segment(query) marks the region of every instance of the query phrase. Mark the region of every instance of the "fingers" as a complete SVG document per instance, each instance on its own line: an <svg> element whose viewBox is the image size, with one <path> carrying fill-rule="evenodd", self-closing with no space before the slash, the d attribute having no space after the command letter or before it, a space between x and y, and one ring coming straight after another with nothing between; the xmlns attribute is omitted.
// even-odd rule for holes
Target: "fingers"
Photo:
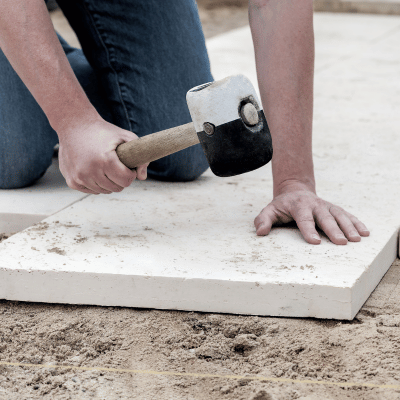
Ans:
<svg viewBox="0 0 400 400"><path fill-rule="evenodd" d="M116 192L120 192L125 188L131 185L131 183L137 178L137 171L128 168L120 162L115 152L110 158L105 165L103 174L99 174L94 177L93 180L87 181L79 180L76 182L79 186L84 187L97 194L110 194ZM146 167L142 171L142 179L146 179L147 176Z"/></svg>
<svg viewBox="0 0 400 400"><path fill-rule="evenodd" d="M254 223L254 224L256 228L256 234L259 236L264 236L269 234L271 230L273 224L274 224L279 221L273 209L273 206L269 205L267 207L263 209L261 213L255 218Z"/></svg>
<svg viewBox="0 0 400 400"><path fill-rule="evenodd" d="M72 185L69 185L71 188L82 191L80 188L85 188L90 191L94 194L109 194L112 192L111 191L98 185L94 180L87 180L85 181L77 179Z"/></svg>
<svg viewBox="0 0 400 400"><path fill-rule="evenodd" d="M109 194L115 192L121 192L124 188L129 186L137 178L137 171L132 171L119 162L116 162L112 165L108 166L107 172L102 175L100 173L96 175L91 179L87 179L87 177L71 179L67 180L67 183L70 188L86 193L93 194ZM140 171L142 180L146 179L147 175L147 166L143 166Z"/></svg>
<svg viewBox="0 0 400 400"><path fill-rule="evenodd" d="M361 237L358 231L353 223L343 210L337 207L333 206L329 208L330 213L335 219L340 228L349 241L356 242L361 241Z"/></svg>
<svg viewBox="0 0 400 400"><path fill-rule="evenodd" d="M147 168L149 164L148 162L147 164L141 165L137 167L136 168L137 175L137 179L142 180L148 179L147 178ZM124 138L126 142L128 142L133 140L138 139L137 135L129 131L125 131L126 135Z"/></svg>
<svg viewBox="0 0 400 400"><path fill-rule="evenodd" d="M82 127L81 131L77 134L73 132L65 137L66 138L60 144L59 160L60 162L60 169L67 182L68 186L83 193L94 194L119 192L130 185L137 178L144 181L147 177L147 165L142 165L136 170L132 171L124 165L119 159L115 150L119 144L128 141L134 140L138 138L134 133L119 128L99 118L92 124Z"/></svg>
<svg viewBox="0 0 400 400"><path fill-rule="evenodd" d="M348 213L347 214L350 220L353 224L357 230L360 236L365 237L369 236L370 234L370 232L366 226L354 216L352 214Z"/></svg>
<svg viewBox="0 0 400 400"><path fill-rule="evenodd" d="M143 180L147 179L147 168L149 164L148 162L147 164L141 165L137 167L136 166L137 177L139 180ZM138 136L135 134L129 131L124 131L125 136L122 138L126 141L124 142L127 142L138 139Z"/></svg>
<svg viewBox="0 0 400 400"><path fill-rule="evenodd" d="M303 236L308 243L313 244L321 244L321 239L316 230L313 216L311 208L304 208L293 212L293 218L296 222ZM256 217L254 224L256 228L256 232L258 236L264 236L269 234L273 225L279 222L289 222L290 218L281 218L272 205L270 204Z"/></svg>
<svg viewBox="0 0 400 400"><path fill-rule="evenodd" d="M73 179L68 179L67 183L70 188L86 193L91 194L110 194L114 192L121 192L124 188L112 181L105 175L98 175L91 179L81 179L77 178ZM134 171L132 180L136 178L136 172Z"/></svg>
<svg viewBox="0 0 400 400"><path fill-rule="evenodd" d="M275 197L273 201L255 218L254 223L257 235L261 236L268 235L271 230L272 226L278 223L286 223L294 220L306 241L311 244L321 244L321 238L318 233L316 227L317 226L323 231L334 244L341 245L346 245L348 241L355 242L359 242L362 236L369 236L369 232L365 225L352 215L341 208L323 200L313 193L308 193L302 189L291 193L285 193Z"/></svg>
<svg viewBox="0 0 400 400"><path fill-rule="evenodd" d="M138 171L134 170L131 170L124 165L119 159L116 153L117 152L113 152L105 169L105 174L112 182L120 187L125 188L131 185L134 180L138 177Z"/></svg>
<svg viewBox="0 0 400 400"><path fill-rule="evenodd" d="M338 245L346 245L348 241L342 231L339 227L335 219L326 206L319 206L314 211L314 217L319 227L322 229L332 242Z"/></svg>
<svg viewBox="0 0 400 400"><path fill-rule="evenodd" d="M136 168L137 170L137 176L139 180L145 180L147 177L147 168L149 164L148 162L147 164L140 166Z"/></svg>
<svg viewBox="0 0 400 400"><path fill-rule="evenodd" d="M368 236L369 232L365 225L356 218L339 207L332 206L328 209L329 203L325 203L327 205L315 207L312 214L310 208L294 213L294 218L301 232L308 243L317 244L321 242L315 227L315 222L334 244L341 245L345 245L348 241L355 242L361 241L361 236Z"/></svg>
<svg viewBox="0 0 400 400"><path fill-rule="evenodd" d="M294 220L295 220L298 227L304 238L308 243L313 244L321 244L321 239L316 229L315 224L313 213L311 208L305 208L307 207L294 210L293 215Z"/></svg>
<svg viewBox="0 0 400 400"><path fill-rule="evenodd" d="M96 195L100 193L98 193L85 187L86 186L78 185L74 186L76 187L72 187L71 185L67 185L70 187L75 190L77 190L81 192L89 194L94 194Z"/></svg>
<svg viewBox="0 0 400 400"><path fill-rule="evenodd" d="M110 193L115 192L120 192L125 188L116 184L105 175L102 176L99 176L95 181L98 186L106 191Z"/></svg>
<svg viewBox="0 0 400 400"><path fill-rule="evenodd" d="M98 187L93 183L94 184L90 184L88 183L87 185L82 183L79 183L75 180L70 179L66 179L67 184L70 188L84 193L93 194L98 194L103 192L99 192ZM105 190L103 189L99 188L101 189L99 190Z"/></svg>

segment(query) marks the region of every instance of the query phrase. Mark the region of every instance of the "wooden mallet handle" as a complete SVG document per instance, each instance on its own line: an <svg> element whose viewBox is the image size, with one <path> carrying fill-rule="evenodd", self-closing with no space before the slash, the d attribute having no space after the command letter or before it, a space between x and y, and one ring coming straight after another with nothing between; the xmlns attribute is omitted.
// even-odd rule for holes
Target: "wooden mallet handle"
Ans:
<svg viewBox="0 0 400 400"><path fill-rule="evenodd" d="M119 145L116 150L118 156L122 163L131 169L144 164L151 162L199 143L199 140L195 129L193 123L189 123L180 126L155 133Z"/></svg>

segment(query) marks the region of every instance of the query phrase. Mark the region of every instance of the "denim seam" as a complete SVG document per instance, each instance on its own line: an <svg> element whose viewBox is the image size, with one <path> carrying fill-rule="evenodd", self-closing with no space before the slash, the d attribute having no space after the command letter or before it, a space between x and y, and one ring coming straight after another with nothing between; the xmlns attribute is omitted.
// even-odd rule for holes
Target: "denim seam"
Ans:
<svg viewBox="0 0 400 400"><path fill-rule="evenodd" d="M118 74L112 65L109 51L102 37L94 19L91 13L84 0L83 5L87 12L87 13L93 24L93 26L104 49L106 53L108 64L116 78L117 88L118 86L119 95L125 114L128 124L129 130L132 131L132 126L129 117L127 109L124 101L123 98L121 87Z"/></svg>

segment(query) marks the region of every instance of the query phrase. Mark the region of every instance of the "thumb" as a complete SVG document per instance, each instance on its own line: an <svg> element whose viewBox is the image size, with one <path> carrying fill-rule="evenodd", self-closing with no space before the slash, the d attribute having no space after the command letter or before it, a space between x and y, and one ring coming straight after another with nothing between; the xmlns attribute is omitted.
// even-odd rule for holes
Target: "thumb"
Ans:
<svg viewBox="0 0 400 400"><path fill-rule="evenodd" d="M273 225L278 222L278 218L274 206L270 204L262 210L260 214L255 218L254 223L256 230L256 234L259 236L264 236L269 234Z"/></svg>
<svg viewBox="0 0 400 400"><path fill-rule="evenodd" d="M140 165L136 167L137 174L137 178L140 180L145 180L147 177L147 168L149 165L149 163L145 163L147 164ZM139 139L139 138L136 134L131 132L127 130L124 130L124 133L123 138L125 142L129 142L133 140Z"/></svg>
<svg viewBox="0 0 400 400"><path fill-rule="evenodd" d="M136 134L130 131L126 130L122 130L121 139L121 141L128 142L139 138Z"/></svg>

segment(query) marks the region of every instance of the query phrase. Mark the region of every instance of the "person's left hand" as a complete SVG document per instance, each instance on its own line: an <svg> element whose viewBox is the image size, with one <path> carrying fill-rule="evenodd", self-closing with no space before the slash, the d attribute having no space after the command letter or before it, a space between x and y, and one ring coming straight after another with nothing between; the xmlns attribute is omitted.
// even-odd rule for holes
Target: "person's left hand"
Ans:
<svg viewBox="0 0 400 400"><path fill-rule="evenodd" d="M321 239L316 229L316 224L327 235L332 242L338 245L345 245L348 241L357 242L361 240L361 236L368 237L370 233L364 224L351 214L340 207L326 201L320 198L311 190L301 183L297 183L287 187L277 194L269 205L263 209L259 215L255 218L254 223L257 235L262 236L268 235L273 225L278 225L295 221L303 236L308 243L313 244L321 244Z"/></svg>

